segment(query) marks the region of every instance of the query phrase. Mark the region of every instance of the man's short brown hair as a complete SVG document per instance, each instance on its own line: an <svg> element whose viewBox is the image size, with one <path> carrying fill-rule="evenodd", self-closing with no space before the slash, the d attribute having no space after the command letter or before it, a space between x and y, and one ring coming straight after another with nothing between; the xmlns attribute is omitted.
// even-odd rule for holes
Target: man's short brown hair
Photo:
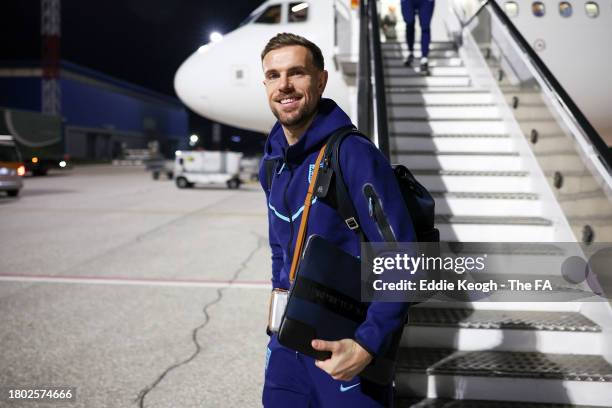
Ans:
<svg viewBox="0 0 612 408"><path fill-rule="evenodd" d="M314 65L320 70L324 70L324 58L320 49L317 45L305 38L295 34L289 33L280 33L271 38L261 53L262 62L268 52L288 46L294 46L296 45L305 47L310 51Z"/></svg>

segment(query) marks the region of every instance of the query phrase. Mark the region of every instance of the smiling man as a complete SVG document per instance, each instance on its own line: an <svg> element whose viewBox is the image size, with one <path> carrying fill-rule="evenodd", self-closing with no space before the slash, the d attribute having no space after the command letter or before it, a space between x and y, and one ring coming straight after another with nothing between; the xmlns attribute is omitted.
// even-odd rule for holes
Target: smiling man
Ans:
<svg viewBox="0 0 612 408"><path fill-rule="evenodd" d="M282 32L270 40L261 54L264 76L264 83L271 110L278 120L271 131L266 144L264 159L260 171L260 181L265 192L269 211L269 239L272 252L272 283L274 289L288 290L290 286L289 273L304 201L318 152L334 131L352 125L349 117L332 100L322 98L328 78L321 50L306 38ZM408 304L394 303L374 303L368 309L367 318L358 328L353 339L335 341L313 340L311 347L333 353L330 359L319 361L280 345L276 334L272 332L267 351L263 403L265 407L379 407L392 405L392 384L382 386L360 379L358 374L388 345L393 334L402 329ZM342 144L339 159L345 181L361 223L361 228L370 241L383 241L381 234L368 211L368 203L363 194L363 186L370 183L378 193L395 236L401 241L415 241L415 234L392 169L380 151L369 141L361 137L348 136ZM353 256L360 256L360 237L349 228L336 210L333 201L321 199L313 201L308 222L308 234L318 234ZM273 171L268 178L267 163L273 164Z"/></svg>
<svg viewBox="0 0 612 408"><path fill-rule="evenodd" d="M265 79L264 81L271 110L282 126L289 145L295 144L306 130L314 118L324 89L328 78L328 73L323 68L323 58L319 47L310 49L305 45L292 45L294 40L298 41L296 36L287 34L273 38L264 51L262 59Z"/></svg>

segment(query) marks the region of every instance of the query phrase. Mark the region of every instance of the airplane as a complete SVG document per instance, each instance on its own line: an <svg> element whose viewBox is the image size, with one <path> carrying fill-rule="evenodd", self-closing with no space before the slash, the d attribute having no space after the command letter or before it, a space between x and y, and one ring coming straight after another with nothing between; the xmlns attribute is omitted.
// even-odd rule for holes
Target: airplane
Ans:
<svg viewBox="0 0 612 408"><path fill-rule="evenodd" d="M390 162L405 164L436 198L436 221L442 241L493 242L599 243L612 240L612 172L603 163L602 146L584 131L589 128L565 102L569 101L535 68L537 59L524 51L527 46L533 49L602 136L612 145L612 81L607 80L612 68L612 59L605 40L612 38L612 12L608 2L540 0L527 3L516 0L496 0L497 7L489 3L475 19L470 19L482 4L475 0L436 0L432 31L431 76L402 65L407 55L402 18L398 11L397 41L381 40L385 87ZM602 373L612 373L612 350L603 346L611 342L612 312L609 302L579 302L477 303L466 305L419 305L412 311L425 322L412 324L402 344L404 370L395 378L399 392L436 398L562 403L612 407L612 381L602 382ZM260 54L267 41L279 32L293 32L307 37L321 47L330 76L324 96L335 99L356 123L356 71L359 47L359 11L355 0L327 0L305 1L269 0L253 11L242 25L216 42L203 45L180 66L175 77L176 94L192 110L215 121L268 133L274 121L265 96ZM568 371L567 378L538 368L534 356ZM593 333L581 333L570 316L592 319ZM452 362L438 374L436 366L461 359L462 353L472 353L458 372ZM399 12L399 0L382 0L377 3L381 16L394 4ZM503 12L527 41L525 46L503 21ZM539 321L556 330L521 329ZM571 374L590 371L587 382ZM417 365L430 360L437 363L427 369ZM462 33L462 46L449 33ZM467 31L457 30L458 16ZM594 362L605 368L593 372ZM484 406L471 401L461 406ZM576 366L563 368L569 361L576 361ZM457 348L460 354L443 354ZM456 313L466 313L455 322ZM416 58L421 49L415 44Z"/></svg>
<svg viewBox="0 0 612 408"><path fill-rule="evenodd" d="M334 64L334 23L333 0L320 0L309 2L296 1L284 2L271 0L265 2L255 9L237 29L224 35L221 41L208 43L200 47L180 66L175 75L174 84L177 95L191 110L215 121L261 132L268 132L275 121L268 105L263 84L263 74L260 54L269 39L281 32L290 32L304 36L319 46L322 50L329 75L325 96L334 99L345 111L349 111L349 89L338 66ZM356 10L351 10L345 7L345 13L356 14Z"/></svg>
<svg viewBox="0 0 612 408"><path fill-rule="evenodd" d="M497 0L499 8L489 3L475 19L469 19L482 4L471 0L436 0L432 30L431 77L403 65L407 52L400 15L396 40L380 44L384 73L390 162L405 164L436 199L436 225L443 241L527 243L511 261L528 257L521 273L549 275L532 267L534 254L546 256L561 243L592 245L612 241L612 166L605 167L601 147L564 95L537 68L539 60L525 50L530 46L571 96L595 128L612 144L612 81L607 80L612 66L607 40L612 38L612 11L608 3L542 0L527 3L516 0ZM397 392L405 396L468 400L459 406L499 406L498 401L511 401L507 406L526 406L525 402L612 407L612 348L612 302L559 302L488 302L421 304L411 309L412 317L402 340L396 383ZM347 0L297 2L270 0L258 7L241 26L217 42L204 45L184 62L175 76L175 89L180 99L194 111L213 120L267 133L274 122L265 97L260 54L267 40L279 32L293 32L309 38L322 48L330 75L325 95L334 99L356 120L355 64L359 37L358 10ZM610 281L610 251L598 261L603 267L598 271L587 271L582 260L577 266L584 287L596 288L595 280ZM446 32L457 33L457 16L466 24L461 47ZM555 266L567 273L571 260L583 259L564 255ZM504 12L526 40L526 46L505 23ZM379 1L380 15L391 5L399 6L399 0ZM439 406L428 399L414 406ZM413 406L409 398L399 406ZM536 243L549 243L540 250Z"/></svg>
<svg viewBox="0 0 612 408"><path fill-rule="evenodd" d="M349 54L355 59L358 51L358 0L321 0L306 2L299 1L267 0L255 9L238 28L224 35L222 40L202 45L180 66L175 75L174 84L177 95L191 110L214 121L265 133L269 131L275 120L268 107L263 86L260 53L268 40L279 32L291 32L305 36L322 48L329 76L325 96L333 99L353 118L356 111L354 104L356 89L353 82L343 74L342 58ZM515 25L537 52L607 143L612 147L612 119L608 108L612 105L612 81L599 81L612 71L612 53L606 45L597 46L599 39L612 38L612 9L595 1L583 3L564 1L560 3L544 0L525 6L522 2L498 0ZM475 11L479 3L473 0L437 0L432 25L432 41L447 41L447 20L454 18L451 5L469 14ZM378 7L382 15L392 3L400 11L399 0L383 0Z"/></svg>

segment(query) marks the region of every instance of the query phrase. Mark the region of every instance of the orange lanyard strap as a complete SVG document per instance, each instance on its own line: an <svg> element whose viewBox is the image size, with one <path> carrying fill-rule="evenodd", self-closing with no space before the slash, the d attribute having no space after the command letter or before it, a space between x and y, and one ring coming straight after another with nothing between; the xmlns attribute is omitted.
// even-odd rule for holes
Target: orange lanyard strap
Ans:
<svg viewBox="0 0 612 408"><path fill-rule="evenodd" d="M314 170L305 199L303 212L293 256L290 273L290 283L294 281L305 239L307 224L310 208L312 204L312 198L321 162L327 145L324 145L320 151L315 164Z"/></svg>

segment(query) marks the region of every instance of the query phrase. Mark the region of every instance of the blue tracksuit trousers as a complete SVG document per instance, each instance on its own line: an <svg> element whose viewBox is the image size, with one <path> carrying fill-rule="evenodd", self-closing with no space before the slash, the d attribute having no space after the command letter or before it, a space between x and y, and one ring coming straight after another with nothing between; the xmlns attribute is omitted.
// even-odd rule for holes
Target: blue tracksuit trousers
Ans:
<svg viewBox="0 0 612 408"><path fill-rule="evenodd" d="M421 29L421 43L422 57L427 57L429 53L430 37L430 25L434 9L435 1L433 0L401 0L402 15L406 24L406 42L411 53L413 53L415 37L415 15L418 10L419 22Z"/></svg>
<svg viewBox="0 0 612 408"><path fill-rule="evenodd" d="M272 335L267 349L264 387L262 400L264 408L335 408L339 407L362 408L369 408L392 407L393 390L391 385L385 387L363 381L357 376L351 381L346 382L333 380L328 374L315 366L314 359L280 345L277 340L276 335Z"/></svg>

